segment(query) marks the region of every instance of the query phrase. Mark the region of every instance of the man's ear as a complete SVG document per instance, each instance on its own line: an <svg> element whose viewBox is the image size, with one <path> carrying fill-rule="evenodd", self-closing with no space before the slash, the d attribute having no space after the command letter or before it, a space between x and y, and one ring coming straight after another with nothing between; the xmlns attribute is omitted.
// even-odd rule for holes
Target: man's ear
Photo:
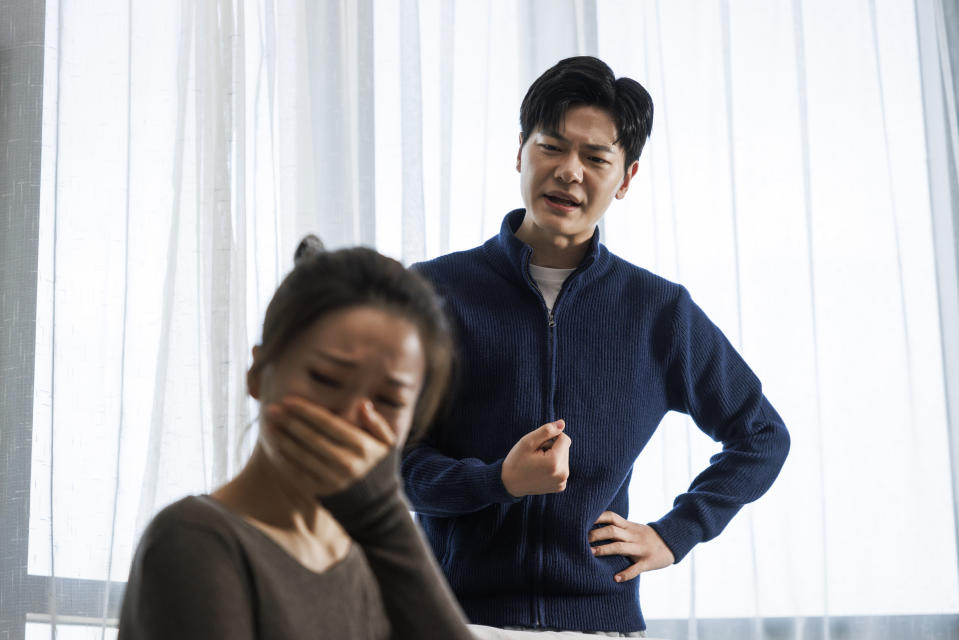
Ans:
<svg viewBox="0 0 959 640"><path fill-rule="evenodd" d="M615 195L616 199L622 199L625 195L628 189L632 179L638 171L638 160L633 162L626 172L622 183Z"/></svg>
<svg viewBox="0 0 959 640"><path fill-rule="evenodd" d="M517 172L521 172L521 157L523 145L524 142L522 133L520 133L518 137L519 143L519 148L517 153L516 168Z"/></svg>
<svg viewBox="0 0 959 640"><path fill-rule="evenodd" d="M259 346L253 346L252 351L253 363L247 373L247 384L249 395L255 399L259 399L260 395L260 377L262 369L258 366Z"/></svg>

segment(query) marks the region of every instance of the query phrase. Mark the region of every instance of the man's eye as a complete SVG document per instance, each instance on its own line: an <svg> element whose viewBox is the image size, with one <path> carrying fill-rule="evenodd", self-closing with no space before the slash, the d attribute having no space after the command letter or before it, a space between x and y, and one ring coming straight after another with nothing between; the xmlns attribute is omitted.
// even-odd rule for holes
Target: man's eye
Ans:
<svg viewBox="0 0 959 640"><path fill-rule="evenodd" d="M309 375L312 380L318 383L335 388L339 388L341 386L339 382L320 373L314 370L310 370Z"/></svg>
<svg viewBox="0 0 959 640"><path fill-rule="evenodd" d="M592 161L598 164L610 164L608 163L610 162L603 158L594 156L589 158Z"/></svg>
<svg viewBox="0 0 959 640"><path fill-rule="evenodd" d="M549 152L554 152L559 151L559 148L553 145L542 143L539 145L542 150Z"/></svg>

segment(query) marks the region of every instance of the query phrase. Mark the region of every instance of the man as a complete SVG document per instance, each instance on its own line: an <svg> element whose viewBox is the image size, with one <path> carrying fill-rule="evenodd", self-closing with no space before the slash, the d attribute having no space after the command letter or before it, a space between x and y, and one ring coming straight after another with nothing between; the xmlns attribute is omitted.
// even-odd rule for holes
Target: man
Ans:
<svg viewBox="0 0 959 640"><path fill-rule="evenodd" d="M642 634L645 624L639 604L638 574L680 561L695 544L717 536L743 504L762 496L777 476L790 446L787 431L748 366L683 288L614 256L599 242L597 224L613 199L626 196L652 122L652 100L639 83L627 78L616 79L609 67L593 57L564 59L535 81L522 102L518 163L524 207L506 215L500 234L476 248L417 265L444 299L458 335L460 380L449 414L430 439L408 452L402 465L407 495L452 587L472 623L500 627ZM632 466L666 412L683 411L724 448L661 519L647 525L627 521L628 487Z"/></svg>

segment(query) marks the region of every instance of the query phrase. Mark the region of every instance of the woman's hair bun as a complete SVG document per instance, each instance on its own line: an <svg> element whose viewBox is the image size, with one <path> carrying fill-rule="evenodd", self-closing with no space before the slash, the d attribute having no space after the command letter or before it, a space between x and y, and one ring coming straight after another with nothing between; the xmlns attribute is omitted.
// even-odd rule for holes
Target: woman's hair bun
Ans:
<svg viewBox="0 0 959 640"><path fill-rule="evenodd" d="M297 247L294 254L294 264L298 264L305 260L316 256L324 252L325 248L323 243L316 235L310 234L303 238Z"/></svg>

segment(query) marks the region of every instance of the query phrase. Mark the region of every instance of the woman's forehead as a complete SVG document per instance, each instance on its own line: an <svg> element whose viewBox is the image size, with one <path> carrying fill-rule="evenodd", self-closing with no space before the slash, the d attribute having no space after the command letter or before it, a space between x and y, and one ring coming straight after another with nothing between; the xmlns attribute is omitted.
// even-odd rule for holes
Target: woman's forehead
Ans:
<svg viewBox="0 0 959 640"><path fill-rule="evenodd" d="M315 356L341 368L379 367L406 384L422 377L425 366L423 348L416 326L405 318L375 307L357 307L334 312L319 319L302 334L299 347L308 350Z"/></svg>

